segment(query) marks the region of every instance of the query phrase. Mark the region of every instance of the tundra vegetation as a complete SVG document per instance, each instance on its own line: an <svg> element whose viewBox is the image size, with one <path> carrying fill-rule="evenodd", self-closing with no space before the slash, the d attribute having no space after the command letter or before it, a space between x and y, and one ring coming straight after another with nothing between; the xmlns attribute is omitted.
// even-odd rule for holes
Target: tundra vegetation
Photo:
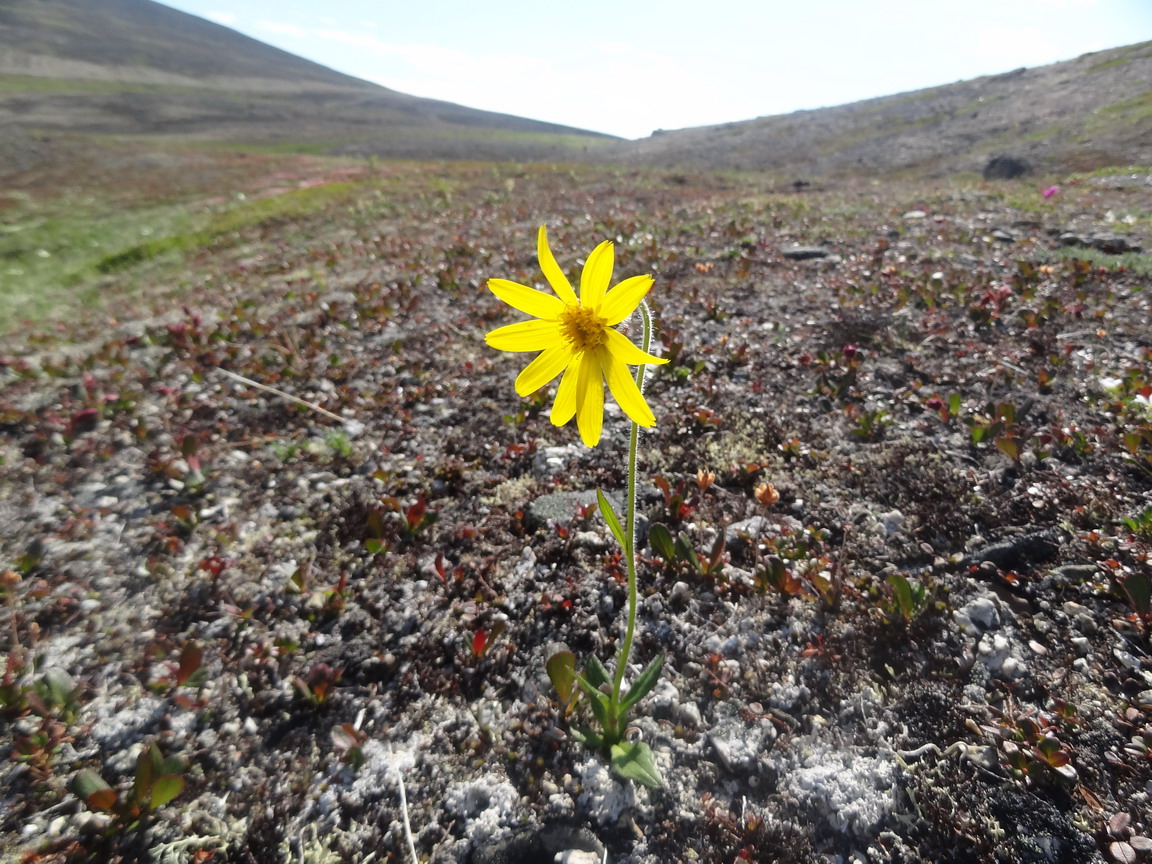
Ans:
<svg viewBox="0 0 1152 864"><path fill-rule="evenodd" d="M18 174L0 195L0 714L0 847L16 861L64 862L521 861L579 849L615 861L1148 861L1152 784L1152 291L1152 167L987 182L974 179L830 180L794 186L794 177L555 164L413 163L172 148L160 159L91 161L84 172ZM612 241L618 279L651 273L652 353L643 394L658 420L640 436L634 535L609 514L625 513L629 417L608 401L597 447L549 420L554 388L516 395L522 359L489 349L484 335L515 320L485 285L493 276L545 289L534 239L543 224L563 272L580 273L579 251ZM648 688L604 740L602 684L627 703L612 667L575 681L576 659L617 657L633 574L638 594L628 679ZM654 772L614 772L600 750L641 743Z"/></svg>

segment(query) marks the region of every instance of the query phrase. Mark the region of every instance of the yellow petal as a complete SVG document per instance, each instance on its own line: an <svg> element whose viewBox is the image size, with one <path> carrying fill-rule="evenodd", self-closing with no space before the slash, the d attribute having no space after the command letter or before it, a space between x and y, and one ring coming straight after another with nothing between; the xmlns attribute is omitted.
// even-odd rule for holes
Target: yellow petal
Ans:
<svg viewBox="0 0 1152 864"><path fill-rule="evenodd" d="M554 321L530 320L500 327L486 334L485 340L488 345L499 350L517 352L540 351L563 343L558 323Z"/></svg>
<svg viewBox="0 0 1152 864"><path fill-rule="evenodd" d="M611 393L627 416L640 426L649 427L654 426L656 422L653 414L625 364L611 354L608 350L600 348L600 362L604 371Z"/></svg>
<svg viewBox="0 0 1152 864"><path fill-rule="evenodd" d="M521 396L527 396L544 386L557 376L568 364L572 357L572 352L567 343L553 346L545 350L528 365L518 376L515 383L516 392Z"/></svg>
<svg viewBox="0 0 1152 864"><path fill-rule="evenodd" d="M606 319L607 326L615 326L632 314L652 286L653 278L649 275L631 277L623 281L610 290L605 297L599 313Z"/></svg>
<svg viewBox="0 0 1152 864"><path fill-rule="evenodd" d="M604 241L596 247L586 260L581 277L580 302L585 308L597 309L601 303L609 285L614 265L614 248L611 241Z"/></svg>
<svg viewBox="0 0 1152 864"><path fill-rule="evenodd" d="M543 274L559 298L568 305L578 305L578 301L569 281L558 265L548 245L546 227L541 225L538 232L538 258Z"/></svg>
<svg viewBox="0 0 1152 864"><path fill-rule="evenodd" d="M489 279L487 283L490 290L500 299L517 310L534 317L545 319L556 319L565 308L564 303L556 297L523 285L503 279Z"/></svg>
<svg viewBox="0 0 1152 864"><path fill-rule="evenodd" d="M619 360L630 365L646 364L651 365L661 365L668 362L668 358L661 358L644 352L625 336L617 330L609 328L605 331L607 336L606 348Z"/></svg>
<svg viewBox="0 0 1152 864"><path fill-rule="evenodd" d="M582 440L587 447L594 447L599 441L602 433L604 398L602 372L597 352L585 352L580 366L577 387L577 421Z"/></svg>
<svg viewBox="0 0 1152 864"><path fill-rule="evenodd" d="M563 426L575 416L577 408L577 387L579 375L579 370L582 364L582 354L576 354L572 358L561 380L550 415L551 422L557 426Z"/></svg>

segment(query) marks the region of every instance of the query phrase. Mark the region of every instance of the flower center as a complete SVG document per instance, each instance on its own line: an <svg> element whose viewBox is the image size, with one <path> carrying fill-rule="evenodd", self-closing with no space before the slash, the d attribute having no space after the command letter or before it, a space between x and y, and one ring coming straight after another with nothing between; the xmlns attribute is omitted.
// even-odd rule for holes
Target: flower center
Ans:
<svg viewBox="0 0 1152 864"><path fill-rule="evenodd" d="M579 306L568 306L560 317L560 327L562 335L569 341L576 352L590 351L600 347L606 340L606 320L597 315L595 310Z"/></svg>

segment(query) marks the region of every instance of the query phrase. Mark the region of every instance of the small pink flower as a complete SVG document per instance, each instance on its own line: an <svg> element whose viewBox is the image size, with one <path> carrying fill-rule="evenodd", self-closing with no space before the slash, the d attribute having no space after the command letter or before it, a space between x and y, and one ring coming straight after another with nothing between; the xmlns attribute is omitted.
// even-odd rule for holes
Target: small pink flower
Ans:
<svg viewBox="0 0 1152 864"><path fill-rule="evenodd" d="M1044 189L1043 194L1044 199L1048 199L1054 196L1060 192L1060 188L1057 184Z"/></svg>

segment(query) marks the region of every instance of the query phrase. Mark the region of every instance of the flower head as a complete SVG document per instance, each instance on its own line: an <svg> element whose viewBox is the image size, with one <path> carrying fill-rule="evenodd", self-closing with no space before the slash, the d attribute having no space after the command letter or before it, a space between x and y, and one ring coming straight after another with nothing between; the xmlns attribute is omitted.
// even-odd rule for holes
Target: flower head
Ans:
<svg viewBox="0 0 1152 864"><path fill-rule="evenodd" d="M588 256L581 275L579 296L573 289L549 249L544 225L538 231L538 259L553 295L504 279L488 279L488 287L500 300L535 319L498 328L485 335L487 344L499 350L515 352L541 352L518 376L515 383L517 394L527 396L563 374L549 418L557 427L576 417L582 440L590 448L599 442L603 425L604 381L626 415L639 426L654 427L655 419L627 365L662 364L668 361L642 351L614 327L634 312L654 282L650 275L630 277L609 290L614 264L613 243L605 240Z"/></svg>

